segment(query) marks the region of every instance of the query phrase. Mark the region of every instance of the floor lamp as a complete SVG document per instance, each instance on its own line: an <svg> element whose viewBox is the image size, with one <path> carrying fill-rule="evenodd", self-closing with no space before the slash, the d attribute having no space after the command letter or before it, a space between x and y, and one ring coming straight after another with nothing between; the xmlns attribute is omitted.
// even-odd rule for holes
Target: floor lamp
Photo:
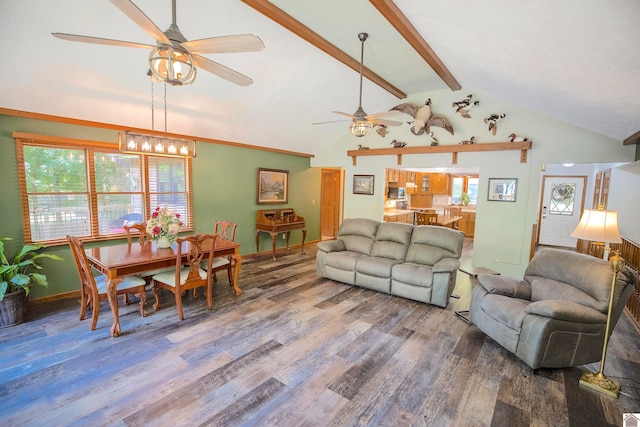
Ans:
<svg viewBox="0 0 640 427"><path fill-rule="evenodd" d="M600 244L604 244L604 260L608 258L610 249L609 243L622 243L618 228L617 211L594 210L586 209L583 213L579 224L570 236ZM620 386L618 382L608 379L604 373L606 355L610 332L611 316L615 292L617 277L623 266L623 261L618 251L614 251L609 261L609 265L612 271L612 281L607 316L601 362L599 372L593 372L587 371L582 374L579 384L614 398L618 397Z"/></svg>

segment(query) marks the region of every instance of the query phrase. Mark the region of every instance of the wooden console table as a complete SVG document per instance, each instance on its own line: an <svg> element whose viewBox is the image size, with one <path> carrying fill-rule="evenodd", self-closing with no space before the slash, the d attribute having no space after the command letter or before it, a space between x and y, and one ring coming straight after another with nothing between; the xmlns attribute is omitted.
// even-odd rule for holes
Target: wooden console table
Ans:
<svg viewBox="0 0 640 427"><path fill-rule="evenodd" d="M259 253L259 236L261 232L270 233L272 244L272 261L276 261L276 241L278 233L286 233L286 247L289 251L289 239L291 231L299 229L302 231L302 252L304 255L304 244L306 237L306 227L304 217L297 215L293 209L272 209L268 210L258 210L256 216L256 227L255 231L256 245L256 253Z"/></svg>

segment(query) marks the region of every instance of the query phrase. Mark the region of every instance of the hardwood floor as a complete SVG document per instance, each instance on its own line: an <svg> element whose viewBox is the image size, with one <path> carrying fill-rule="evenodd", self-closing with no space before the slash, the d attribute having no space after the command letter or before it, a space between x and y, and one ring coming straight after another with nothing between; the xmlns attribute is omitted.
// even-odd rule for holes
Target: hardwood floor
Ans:
<svg viewBox="0 0 640 427"><path fill-rule="evenodd" d="M112 339L109 334L112 319L108 304L103 302L97 331L89 332L89 321L78 321L79 301L68 300L34 306L28 323L0 330L0 426L108 425L321 426L469 426L621 426L623 412L640 412L640 337L624 315L613 334L608 353L606 375L621 380L623 393L617 401L577 385L583 368L533 371L473 326L455 317L454 311L467 309L471 284L467 274L459 273L455 294L460 295L444 309L327 280L315 276L315 245L309 245L307 254L279 252L277 262L271 262L271 254L243 261L240 284L244 294L236 298L222 274L214 290L214 310L207 312L204 298L184 297L185 320L179 322L173 297L165 292L160 310L142 319L135 304L121 308L122 336Z"/></svg>

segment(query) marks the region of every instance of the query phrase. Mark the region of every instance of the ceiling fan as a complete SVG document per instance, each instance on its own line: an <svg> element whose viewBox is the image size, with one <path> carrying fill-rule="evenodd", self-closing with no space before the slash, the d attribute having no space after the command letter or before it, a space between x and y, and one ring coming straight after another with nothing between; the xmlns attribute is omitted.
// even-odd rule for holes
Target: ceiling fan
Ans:
<svg viewBox="0 0 640 427"><path fill-rule="evenodd" d="M194 82L196 66L238 85L246 86L253 83L252 79L238 72L206 58L199 54L214 53L249 52L262 50L265 46L258 36L247 34L216 37L188 41L180 31L176 22L176 0L172 0L172 24L165 32L161 31L131 0L109 0L126 15L157 41L156 45L62 33L51 33L55 37L66 40L80 42L127 47L152 49L149 59L150 70L153 74L152 78L174 85L190 84Z"/></svg>
<svg viewBox="0 0 640 427"><path fill-rule="evenodd" d="M372 125L395 126L399 126L403 122L382 119L384 118L397 115L397 112L391 111L376 113L369 115L362 109L362 93L363 71L364 43L368 37L368 33L359 33L358 37L361 42L360 77L359 106L354 114L350 114L338 111L331 111L340 115L351 117L352 121L350 128L350 132L357 137L361 137L366 135L370 132ZM345 120L332 121L313 123L313 125L320 124L340 122Z"/></svg>

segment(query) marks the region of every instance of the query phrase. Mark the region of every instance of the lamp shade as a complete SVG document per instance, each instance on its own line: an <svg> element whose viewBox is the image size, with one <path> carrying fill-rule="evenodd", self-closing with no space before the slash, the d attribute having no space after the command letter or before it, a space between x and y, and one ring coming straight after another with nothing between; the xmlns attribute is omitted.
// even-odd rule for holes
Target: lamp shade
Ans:
<svg viewBox="0 0 640 427"><path fill-rule="evenodd" d="M617 211L612 211L585 209L578 225L571 234L571 237L597 242L614 243L622 243L618 227Z"/></svg>

